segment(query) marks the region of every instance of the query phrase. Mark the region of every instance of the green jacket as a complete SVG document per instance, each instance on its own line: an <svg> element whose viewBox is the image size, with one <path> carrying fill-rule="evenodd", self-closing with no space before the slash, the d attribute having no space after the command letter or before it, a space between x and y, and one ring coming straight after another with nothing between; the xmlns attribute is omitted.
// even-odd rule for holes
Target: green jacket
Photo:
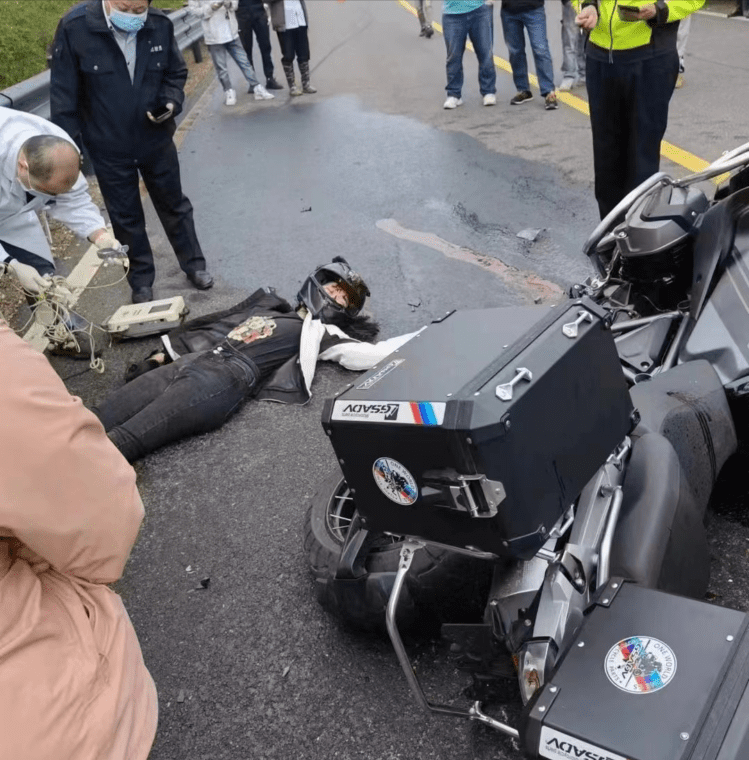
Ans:
<svg viewBox="0 0 749 760"><path fill-rule="evenodd" d="M589 41L600 48L614 51L635 49L658 43L659 32L664 26L683 19L703 6L705 0L629 0L572 0L577 9L591 5L597 8L599 17L597 25L590 33ZM656 7L656 16L648 21L622 21L616 9L617 5L632 5L641 7L653 3Z"/></svg>

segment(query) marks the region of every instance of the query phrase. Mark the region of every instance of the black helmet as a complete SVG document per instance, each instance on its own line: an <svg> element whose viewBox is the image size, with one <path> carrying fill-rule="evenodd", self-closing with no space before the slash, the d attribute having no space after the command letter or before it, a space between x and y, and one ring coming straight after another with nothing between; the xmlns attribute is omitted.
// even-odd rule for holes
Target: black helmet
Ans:
<svg viewBox="0 0 749 760"><path fill-rule="evenodd" d="M303 283L297 295L298 304L304 305L314 318L325 320L326 313L336 312L353 317L358 315L363 307L370 292L360 275L352 270L344 258L337 255L331 263L318 267ZM349 305L345 308L339 304L324 291L323 287L331 283L338 283L348 296Z"/></svg>

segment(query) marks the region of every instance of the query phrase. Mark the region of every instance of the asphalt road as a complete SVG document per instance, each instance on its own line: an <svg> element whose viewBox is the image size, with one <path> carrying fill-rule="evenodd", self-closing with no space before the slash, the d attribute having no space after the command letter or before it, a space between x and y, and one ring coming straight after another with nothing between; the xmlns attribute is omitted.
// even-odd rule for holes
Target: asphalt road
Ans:
<svg viewBox="0 0 749 760"><path fill-rule="evenodd" d="M150 228L157 255L156 297L184 294L195 316L235 303L256 287L270 283L289 298L312 267L342 253L363 273L372 290L371 309L386 336L408 332L450 309L553 302L564 288L588 274L579 249L597 219L593 198L590 136L586 116L567 106L545 113L538 98L519 109L507 105L514 90L509 74L498 72L498 107L481 107L473 54L466 55L465 106L444 112L444 46L440 37L419 39L417 20L395 1L310 2L313 79L320 93L291 100L284 90L270 103L254 103L244 92L235 68L239 105L227 109L214 85L185 122L181 159L185 190L195 205L198 231L217 285L205 294L189 289L151 212ZM311 404L301 408L251 403L218 431L170 446L135 465L148 516L119 590L124 597L160 694L160 725L152 760L239 760L264 758L514 760L522 756L516 743L479 725L426 718L414 703L388 643L343 632L316 604L302 549L302 520L311 495L335 462L319 422L323 399L352 379L343 369L320 367ZM702 16L695 18L687 62L687 85L675 95L667 140L708 161L747 139L745 105L749 101L745 23ZM734 491L726 486L725 506L711 525L715 548L713 595L717 602L748 609L746 560L749 532ZM153 339L117 345L106 352L107 372L96 376L71 360L53 360L71 391L91 404L120 385L123 368L156 345ZM460 702L467 678L456 672L443 645L432 643L414 651L415 666L431 695ZM123 285L86 292L80 310L100 320L129 297ZM558 6L549 2L550 42L559 62ZM518 700L510 687L507 704L492 709L499 719L516 720ZM542 230L535 244L517 238L518 231ZM497 10L496 54L506 59ZM728 483L739 481L747 460L738 459ZM96 285L115 279L111 268L97 274ZM444 241L434 246L418 241L425 232ZM537 277L557 287L538 287Z"/></svg>

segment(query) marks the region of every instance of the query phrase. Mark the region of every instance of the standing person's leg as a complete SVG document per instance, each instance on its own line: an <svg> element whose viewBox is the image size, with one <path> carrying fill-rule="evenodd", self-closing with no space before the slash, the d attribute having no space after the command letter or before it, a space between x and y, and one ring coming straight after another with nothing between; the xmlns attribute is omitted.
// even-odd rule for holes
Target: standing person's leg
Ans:
<svg viewBox="0 0 749 760"><path fill-rule="evenodd" d="M503 8L501 12L501 18L504 40L508 50L508 55L512 71L513 81L518 94L511 99L511 104L519 104L532 98L529 81L525 48L525 38L523 21L520 13L509 13Z"/></svg>
<svg viewBox="0 0 749 760"><path fill-rule="evenodd" d="M467 25L465 19L465 14L443 14L442 21L444 38L446 46L446 70L447 80L446 89L448 97L444 107L451 108L461 103L461 95L464 78L462 61L465 50L467 37ZM449 105L451 97L455 101L455 105Z"/></svg>
<svg viewBox="0 0 749 760"><path fill-rule="evenodd" d="M541 93L544 97L554 92L553 71L553 64L548 42L545 7L540 7L523 13L525 27L528 31L528 35L534 60Z"/></svg>
<svg viewBox="0 0 749 760"><path fill-rule="evenodd" d="M181 268L197 288L206 289L213 285L213 281L206 269L206 262L195 229L192 204L182 191L178 153L172 140L159 151L138 162L138 166L152 202L177 257Z"/></svg>
<svg viewBox="0 0 749 760"><path fill-rule="evenodd" d="M685 71L685 67L684 62L687 42L691 26L692 15L680 20L677 35L677 51L679 59L679 72L676 84L676 88L682 87L684 82L683 75Z"/></svg>
<svg viewBox="0 0 749 760"><path fill-rule="evenodd" d="M237 64L248 83L249 87L248 92L254 92L255 100L266 100L274 98L257 79L255 71L248 60L238 37L225 45L227 50Z"/></svg>
<svg viewBox="0 0 749 760"><path fill-rule="evenodd" d="M236 15L238 23L239 38L247 56L248 61L254 70L253 55L253 16L247 11L241 12L237 11Z"/></svg>
<svg viewBox="0 0 749 760"><path fill-rule="evenodd" d="M155 270L152 251L146 231L145 218L140 196L138 169L132 159L118 158L111 155L90 154L97 179L113 229L113 234L120 243L128 246L129 269L127 277L135 297L138 291L143 291L143 301L151 300L149 293L155 278Z"/></svg>
<svg viewBox="0 0 749 760"><path fill-rule="evenodd" d="M571 0L562 3L561 39L562 45L562 80L559 87L559 91L568 91L572 89L579 77L578 66L578 56L577 39L580 35L579 28L575 23L576 11Z"/></svg>
<svg viewBox="0 0 749 760"><path fill-rule="evenodd" d="M673 52L664 55L645 60L635 67L633 86L632 109L633 113L630 150L633 158L630 165L625 191L628 192L659 171L661 142L666 132L670 99L673 94L678 72L679 61L677 52Z"/></svg>
<svg viewBox="0 0 749 760"><path fill-rule="evenodd" d="M626 194L624 188L629 158L629 128L630 114L627 108L631 87L629 67L596 60L588 56L586 74L588 91L593 148L595 187L595 195L602 220Z"/></svg>
<svg viewBox="0 0 749 760"><path fill-rule="evenodd" d="M296 83L294 68L293 64L295 55L295 41L293 35L293 30L278 31L277 34L282 54L282 64L289 88L290 96L297 96L302 94L302 90Z"/></svg>
<svg viewBox="0 0 749 760"><path fill-rule="evenodd" d="M267 89L283 89L281 85L277 83L274 77L274 66L272 58L272 50L268 18L264 8L252 12L251 20L252 28L256 37L262 60Z"/></svg>
<svg viewBox="0 0 749 760"><path fill-rule="evenodd" d="M232 91L232 85L227 66L227 50L224 44L217 44L213 45L208 45L208 49L211 56L216 73L220 83L225 93Z"/></svg>
<svg viewBox="0 0 749 760"><path fill-rule="evenodd" d="M479 80L481 96L496 94L496 71L493 60L493 5L485 4L468 14L468 35L474 47L479 66Z"/></svg>
<svg viewBox="0 0 749 760"><path fill-rule="evenodd" d="M232 355L207 351L198 355L195 360L178 368L171 376L171 380L153 400L123 422L108 429L108 436L128 461L134 461L167 444L195 434L208 432L221 426L237 409L254 388L258 376L249 365ZM174 366L168 366L134 379L131 386Z"/></svg>
<svg viewBox="0 0 749 760"><path fill-rule="evenodd" d="M317 89L311 84L310 77L310 50L307 26L297 28L297 59L300 71L303 93L310 94L316 93Z"/></svg>
<svg viewBox="0 0 749 760"><path fill-rule="evenodd" d="M418 0L417 9L417 13L421 28L420 36L424 36L430 39L433 34L433 29L431 21L431 0Z"/></svg>

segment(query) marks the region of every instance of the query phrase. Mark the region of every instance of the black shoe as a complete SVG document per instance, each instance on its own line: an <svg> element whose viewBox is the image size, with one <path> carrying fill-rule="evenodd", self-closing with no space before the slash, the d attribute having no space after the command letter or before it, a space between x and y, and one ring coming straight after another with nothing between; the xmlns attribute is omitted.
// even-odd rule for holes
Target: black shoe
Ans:
<svg viewBox="0 0 749 760"><path fill-rule="evenodd" d="M434 33L434 29L430 26L426 27L422 28L421 35L419 36L423 36L428 39L432 37Z"/></svg>
<svg viewBox="0 0 749 760"><path fill-rule="evenodd" d="M148 302L153 300L153 295L152 288L144 285L143 287L133 288L132 293L132 303L136 304Z"/></svg>
<svg viewBox="0 0 749 760"><path fill-rule="evenodd" d="M205 270L198 270L188 274L187 277L198 290L206 290L212 287L214 283L213 277Z"/></svg>
<svg viewBox="0 0 749 760"><path fill-rule="evenodd" d="M533 98L532 92L526 90L522 91L518 91L516 95L510 100L510 105L516 105L521 104L528 101Z"/></svg>
<svg viewBox="0 0 749 760"><path fill-rule="evenodd" d="M276 81L273 77L267 78L266 87L267 90L280 90L284 89L282 85Z"/></svg>

